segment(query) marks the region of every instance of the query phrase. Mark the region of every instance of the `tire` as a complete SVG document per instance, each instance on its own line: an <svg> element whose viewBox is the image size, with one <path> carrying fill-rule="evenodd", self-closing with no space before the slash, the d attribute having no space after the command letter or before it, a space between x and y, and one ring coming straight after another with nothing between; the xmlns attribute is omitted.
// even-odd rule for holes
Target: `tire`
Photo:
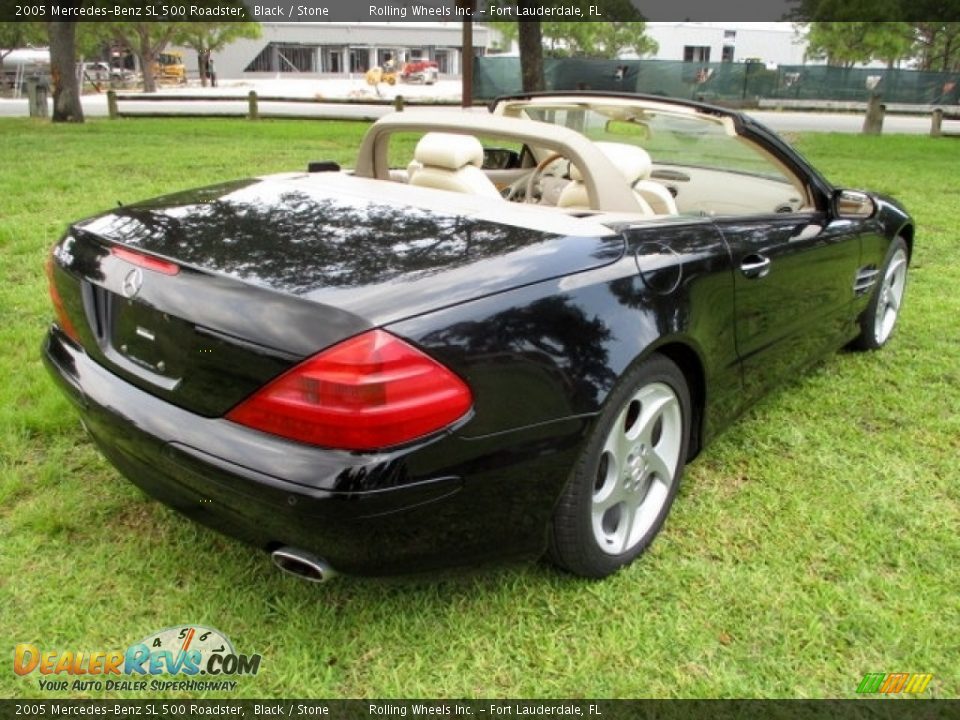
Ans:
<svg viewBox="0 0 960 720"><path fill-rule="evenodd" d="M875 350L884 346L891 336L897 321L902 303L906 284L909 256L906 242L898 237L892 243L880 274L880 280L866 309L860 319L860 333L851 346L861 350Z"/></svg>
<svg viewBox="0 0 960 720"><path fill-rule="evenodd" d="M679 488L689 443L691 410L689 390L683 374L676 365L662 355L655 354L629 369L611 393L557 505L551 523L548 556L553 563L574 574L588 578L603 578L629 564L647 548L661 529Z"/></svg>

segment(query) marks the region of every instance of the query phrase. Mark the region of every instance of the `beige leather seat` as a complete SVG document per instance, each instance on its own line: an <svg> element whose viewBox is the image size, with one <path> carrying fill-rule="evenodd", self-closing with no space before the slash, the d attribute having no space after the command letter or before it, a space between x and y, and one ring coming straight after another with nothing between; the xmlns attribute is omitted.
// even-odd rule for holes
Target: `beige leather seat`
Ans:
<svg viewBox="0 0 960 720"><path fill-rule="evenodd" d="M633 189L642 210L645 214L655 214L676 215L678 211L674 199L666 187L649 179L652 169L652 162L650 156L644 149L634 145L598 141L594 143L610 160ZM571 163L570 170L571 182L561 194L557 202L558 207L574 208L590 208L589 199L579 169Z"/></svg>
<svg viewBox="0 0 960 720"><path fill-rule="evenodd" d="M407 167L410 174L409 185L439 189L494 198L501 197L495 186L480 168L483 161L483 146L474 136L447 133L432 132L424 135L417 144L414 154L414 161Z"/></svg>

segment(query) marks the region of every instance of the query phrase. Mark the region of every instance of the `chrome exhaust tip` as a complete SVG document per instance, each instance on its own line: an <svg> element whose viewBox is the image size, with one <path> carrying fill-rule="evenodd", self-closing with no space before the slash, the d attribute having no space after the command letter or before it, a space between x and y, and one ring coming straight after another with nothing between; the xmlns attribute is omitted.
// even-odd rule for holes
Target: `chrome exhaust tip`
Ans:
<svg viewBox="0 0 960 720"><path fill-rule="evenodd" d="M307 581L319 583L324 582L334 577L336 573L326 561L307 552L294 548L285 546L271 552L271 558L274 564L282 571Z"/></svg>

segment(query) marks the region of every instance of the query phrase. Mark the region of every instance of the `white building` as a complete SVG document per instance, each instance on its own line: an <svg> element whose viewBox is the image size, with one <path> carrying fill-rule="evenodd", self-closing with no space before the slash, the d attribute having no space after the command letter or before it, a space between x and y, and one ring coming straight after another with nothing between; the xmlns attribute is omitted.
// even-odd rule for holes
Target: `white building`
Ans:
<svg viewBox="0 0 960 720"><path fill-rule="evenodd" d="M786 65L823 64L806 58L807 43L805 31L789 22L679 22L647 21L646 34L657 42L659 47L656 53L644 56L644 59L700 63L759 61L768 64ZM518 55L518 44L514 39L509 54ZM636 54L622 53L621 59L637 59Z"/></svg>
<svg viewBox="0 0 960 720"><path fill-rule="evenodd" d="M343 23L339 22L308 23L304 22L263 22L261 38L254 40L240 39L214 55L217 72L221 78L237 78L285 75L293 76L362 74L371 67L382 66L390 59L399 64L413 60L432 60L437 62L440 74L458 75L461 70L462 26L460 22ZM484 25L473 25L474 54L483 55L491 43L493 32ZM190 69L197 67L196 53L184 48L185 62Z"/></svg>
<svg viewBox="0 0 960 720"><path fill-rule="evenodd" d="M768 64L787 65L799 65L809 62L805 57L807 43L804 35L797 32L792 23L784 22L647 22L647 34L659 43L659 50L653 57L657 59L703 63L714 62L743 62L749 60L757 60Z"/></svg>
<svg viewBox="0 0 960 720"><path fill-rule="evenodd" d="M0 49L0 55L3 59L0 69L0 89L17 88L18 92L30 78L36 77L48 82L50 78L50 57L48 48L21 48L12 50Z"/></svg>

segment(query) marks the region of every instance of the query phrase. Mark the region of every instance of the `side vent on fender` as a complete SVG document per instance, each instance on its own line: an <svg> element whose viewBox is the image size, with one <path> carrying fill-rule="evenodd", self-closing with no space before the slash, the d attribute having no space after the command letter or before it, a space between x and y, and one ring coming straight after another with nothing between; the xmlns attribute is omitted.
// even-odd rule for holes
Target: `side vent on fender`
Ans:
<svg viewBox="0 0 960 720"><path fill-rule="evenodd" d="M879 275L879 271L875 265L868 265L858 270L853 287L855 297L860 297L869 292L875 284Z"/></svg>

